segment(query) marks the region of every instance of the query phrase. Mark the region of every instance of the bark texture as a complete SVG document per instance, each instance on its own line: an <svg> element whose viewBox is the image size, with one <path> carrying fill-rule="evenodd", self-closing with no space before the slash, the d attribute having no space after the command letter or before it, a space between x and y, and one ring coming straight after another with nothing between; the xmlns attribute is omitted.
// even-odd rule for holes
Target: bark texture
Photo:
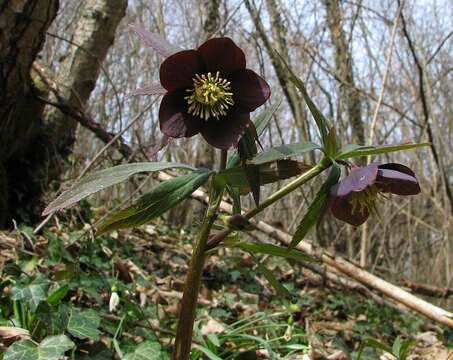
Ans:
<svg viewBox="0 0 453 360"><path fill-rule="evenodd" d="M343 79L344 82L340 83L340 96L346 103L346 111L352 131L352 139L353 143L361 144L365 144L364 129L362 120L360 95L356 90L353 68L352 59L346 34L342 26L343 13L342 12L340 0L323 0L326 11L326 20L330 31L332 43L334 47L335 67L339 78Z"/></svg>
<svg viewBox="0 0 453 360"><path fill-rule="evenodd" d="M61 97L65 100L65 104L71 108L83 111L94 88L109 48L113 43L117 27L126 12L127 0L85 0L83 5L82 12L75 31L71 39L70 53L62 62L55 80ZM48 113L47 122L51 125L54 141L60 154L69 153L75 140L77 121L53 106Z"/></svg>
<svg viewBox="0 0 453 360"><path fill-rule="evenodd" d="M30 73L31 66L44 42L47 29L57 14L58 6L58 0L5 0L0 2L0 226L5 223L6 219L16 215L11 209L17 209L28 202L40 188L40 181L31 176L38 166L45 137L40 116L43 109L42 103L35 98L37 90L33 84Z"/></svg>

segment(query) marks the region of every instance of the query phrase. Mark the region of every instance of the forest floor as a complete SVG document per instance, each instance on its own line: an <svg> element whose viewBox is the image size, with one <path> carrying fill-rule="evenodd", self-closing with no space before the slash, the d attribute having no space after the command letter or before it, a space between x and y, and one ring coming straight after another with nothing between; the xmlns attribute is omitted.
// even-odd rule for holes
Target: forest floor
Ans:
<svg viewBox="0 0 453 360"><path fill-rule="evenodd" d="M20 226L13 232L0 232L1 291L0 296L0 340L5 359L126 359L169 359L184 279L192 248L193 229L176 229L159 222L134 230L120 231L96 237L81 217L75 226L72 221L54 218L41 234L34 236L32 227ZM275 257L263 258L262 262L293 295L291 299L285 299L270 286L249 254L237 250L223 249L209 258L204 274L195 331L193 359L355 359L363 346L362 359L453 359L453 332L414 315L404 315L389 307L379 305L360 295L326 287L321 277L307 271L294 262ZM52 340L57 343L53 357L45 351ZM396 356L386 353L384 349L393 352Z"/></svg>

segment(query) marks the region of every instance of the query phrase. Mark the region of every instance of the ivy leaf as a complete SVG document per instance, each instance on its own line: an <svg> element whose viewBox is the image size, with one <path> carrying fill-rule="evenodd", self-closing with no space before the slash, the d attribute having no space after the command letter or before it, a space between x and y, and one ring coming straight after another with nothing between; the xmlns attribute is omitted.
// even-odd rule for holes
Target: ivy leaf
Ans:
<svg viewBox="0 0 453 360"><path fill-rule="evenodd" d="M57 336L51 336L47 337L37 346L30 340L21 341L17 342L10 346L4 355L3 360L58 360L63 356L65 352L73 348L75 345L66 335L59 335Z"/></svg>
<svg viewBox="0 0 453 360"><path fill-rule="evenodd" d="M161 346L158 342L150 341L144 341L137 346L133 353L129 353L124 356L122 360L161 360L165 357Z"/></svg>
<svg viewBox="0 0 453 360"><path fill-rule="evenodd" d="M363 146L352 144L346 145L340 152L336 157L336 160L344 160L350 158L365 156L374 155L378 155L393 152L409 150L420 147L430 146L430 143L405 143L403 144L388 145L378 146Z"/></svg>
<svg viewBox="0 0 453 360"><path fill-rule="evenodd" d="M301 143L297 143L285 145L281 145L276 147L271 148L255 156L251 161L253 164L257 165L270 162L288 158L289 157L300 155L318 149L322 149L320 145L310 142L303 142Z"/></svg>
<svg viewBox="0 0 453 360"><path fill-rule="evenodd" d="M184 168L182 169L196 170L192 167L184 164L165 162L142 162L140 163L135 163L125 164L105 169L93 174L86 176L68 190L64 192L56 199L50 203L44 211L43 215L65 208L92 194L111 186L122 182L134 174L142 172L151 172L160 171L172 168Z"/></svg>
<svg viewBox="0 0 453 360"><path fill-rule="evenodd" d="M310 206L306 214L297 228L294 234L291 242L288 248L292 249L297 246L298 243L303 240L306 235L310 230L319 220L327 204L329 192L331 187L337 183L341 174L341 170L337 164L333 163L330 173L326 181L324 182Z"/></svg>
<svg viewBox="0 0 453 360"><path fill-rule="evenodd" d="M98 235L108 231L142 225L161 215L187 198L207 180L212 172L204 168L200 170L187 175L176 177L159 184L148 193L144 195L133 205L117 212L98 227Z"/></svg>
<svg viewBox="0 0 453 360"><path fill-rule="evenodd" d="M50 282L47 279L37 278L30 283L25 285L23 284L17 284L12 288L11 297L12 300L20 300L25 302L29 307L32 312L35 312L40 302L47 300L47 293L50 286Z"/></svg>
<svg viewBox="0 0 453 360"><path fill-rule="evenodd" d="M98 329L101 319L98 315L94 310L88 310L82 311L73 308L71 311L68 323L67 329L70 334L80 339L84 339L97 340L101 333Z"/></svg>

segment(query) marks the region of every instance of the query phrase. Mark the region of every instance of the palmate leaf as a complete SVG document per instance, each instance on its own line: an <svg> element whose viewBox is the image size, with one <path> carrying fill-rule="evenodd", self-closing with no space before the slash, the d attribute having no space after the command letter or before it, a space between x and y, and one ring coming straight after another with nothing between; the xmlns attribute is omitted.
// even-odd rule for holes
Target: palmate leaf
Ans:
<svg viewBox="0 0 453 360"><path fill-rule="evenodd" d="M406 143L402 144L389 145L377 146L363 146L352 144L346 145L340 152L336 157L336 160L345 160L351 158L365 156L374 155L378 155L393 152L409 150L420 147L424 147L432 145L429 143Z"/></svg>
<svg viewBox="0 0 453 360"><path fill-rule="evenodd" d="M98 330L101 320L101 319L98 315L94 310L86 310L82 311L78 309L72 308L70 314L67 329L70 334L80 339L84 339L97 340L102 333Z"/></svg>
<svg viewBox="0 0 453 360"><path fill-rule="evenodd" d="M135 163L125 164L105 169L85 177L75 184L68 190L64 192L56 199L47 206L42 215L46 215L50 213L67 207L90 195L106 188L124 181L136 173L160 171L173 168L180 168L184 169L195 170L193 167L183 164L167 162L143 162L139 163Z"/></svg>
<svg viewBox="0 0 453 360"><path fill-rule="evenodd" d="M302 143L297 143L282 145L275 147L269 149L255 156L251 161L253 164L257 165L274 161L279 160L285 159L290 157L300 155L312 151L322 149L320 145L310 142L300 142Z"/></svg>
<svg viewBox="0 0 453 360"><path fill-rule="evenodd" d="M310 206L306 214L297 228L294 234L291 242L289 246L289 250L295 248L299 242L303 240L306 235L310 230L319 220L327 204L329 192L331 187L338 182L339 178L341 174L341 170L337 164L333 163L330 173L326 181L324 182Z"/></svg>
<svg viewBox="0 0 453 360"><path fill-rule="evenodd" d="M299 175L311 169L311 166L294 160L278 160L278 161L266 163L258 165L248 165L258 174L257 178L259 182L259 185L263 185L275 182L279 180L287 179L291 177ZM214 179L221 184L228 185L232 187L246 189L249 187L249 181L243 167L238 166L232 168L223 170L214 176Z"/></svg>
<svg viewBox="0 0 453 360"><path fill-rule="evenodd" d="M16 342L9 347L3 358L5 360L58 360L63 356L65 352L73 348L75 345L66 335L59 335L57 336L50 336L46 338L37 346L31 341L27 340Z"/></svg>
<svg viewBox="0 0 453 360"><path fill-rule="evenodd" d="M168 180L159 184L148 193L144 195L133 205L113 214L113 215L98 227L98 235L108 231L142 225L159 216L168 210L172 208L188 197L208 179L212 172L206 169L201 169L195 172Z"/></svg>

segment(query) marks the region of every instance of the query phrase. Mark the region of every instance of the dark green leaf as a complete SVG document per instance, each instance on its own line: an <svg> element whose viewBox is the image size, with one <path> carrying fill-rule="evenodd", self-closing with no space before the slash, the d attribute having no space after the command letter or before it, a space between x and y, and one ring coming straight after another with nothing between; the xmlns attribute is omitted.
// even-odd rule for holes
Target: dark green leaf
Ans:
<svg viewBox="0 0 453 360"><path fill-rule="evenodd" d="M34 280L29 284L25 285L21 284L17 284L12 288L11 297L12 300L20 300L27 304L32 312L35 312L40 302L47 300L47 292L50 286L50 282L46 279L39 278Z"/></svg>
<svg viewBox="0 0 453 360"><path fill-rule="evenodd" d="M172 208L188 197L207 180L211 173L209 170L199 170L190 174L173 178L159 184L148 193L142 196L135 204L116 213L99 226L98 233L101 234L105 232L122 228L134 227L144 224L161 215L168 210Z"/></svg>
<svg viewBox="0 0 453 360"><path fill-rule="evenodd" d="M309 262L317 262L317 260L306 254L305 254L298 250L285 248L278 246L270 244L259 243L247 242L239 242L231 245L231 247L239 248L245 251L270 255L293 259L297 260L301 260Z"/></svg>
<svg viewBox="0 0 453 360"><path fill-rule="evenodd" d="M298 245L303 239L313 226L317 223L320 218L327 203L329 191L332 186L337 183L341 173L339 166L334 163L332 166L330 173L327 179L323 184L317 194L304 217L296 230L296 231L289 246L290 250Z"/></svg>
<svg viewBox="0 0 453 360"><path fill-rule="evenodd" d="M63 356L65 352L73 348L75 344L70 339L64 335L60 335L56 336L51 336L47 337L37 346L30 340L19 341L10 346L4 356L3 360L58 360Z"/></svg>
<svg viewBox="0 0 453 360"><path fill-rule="evenodd" d="M407 339L399 346L398 353L399 360L406 360L410 350L416 343L415 339ZM396 353L393 354L396 355Z"/></svg>
<svg viewBox="0 0 453 360"><path fill-rule="evenodd" d="M252 123L247 129L243 136L239 142L238 146L238 150L244 172L248 185L252 192L254 200L257 205L259 204L260 196L260 176L259 169L249 164L248 160L254 157L257 153L257 147L256 143L258 139L255 126Z"/></svg>
<svg viewBox="0 0 453 360"><path fill-rule="evenodd" d="M332 159L336 156L338 148L337 137L336 135L336 131L335 127L331 127L328 134L325 145L324 147L326 156L327 156Z"/></svg>
<svg viewBox="0 0 453 360"><path fill-rule="evenodd" d="M361 355L365 347L371 347L375 349L381 350L390 354L392 354L392 349L388 346L374 339L370 338L364 340L360 347L360 349L358 355L357 360L361 360Z"/></svg>
<svg viewBox="0 0 453 360"><path fill-rule="evenodd" d="M311 166L304 164L304 163L292 160L281 160L273 162L257 165L249 165L249 167L254 167L259 176L259 185L271 183L299 175L311 169ZM243 167L239 166L221 171L213 177L219 182L237 188L247 188L249 184Z"/></svg>
<svg viewBox="0 0 453 360"><path fill-rule="evenodd" d="M83 311L76 309L71 309L68 325L68 330L70 334L80 339L84 339L97 340L101 333L98 329L101 319L98 315L94 310L87 310Z"/></svg>
<svg viewBox="0 0 453 360"><path fill-rule="evenodd" d="M126 360L160 360L164 359L164 352L162 351L162 347L158 342L152 341L147 340L139 344L136 348L133 353L128 353L121 359Z"/></svg>
<svg viewBox="0 0 453 360"><path fill-rule="evenodd" d="M282 101L281 99L274 100L274 103L269 106L262 111L254 120L254 122L258 136L259 137L260 137L266 128L272 117L276 111L279 107Z"/></svg>
<svg viewBox="0 0 453 360"><path fill-rule="evenodd" d="M258 269L260 272L266 279L269 283L276 291L279 296L285 298L291 298L291 294L289 292L277 279L272 272L268 269L252 254L258 266Z"/></svg>
<svg viewBox="0 0 453 360"><path fill-rule="evenodd" d="M164 170L172 168L180 168L194 170L194 168L188 165L176 163L160 162L143 162L141 163L137 163L125 164L105 169L85 177L75 184L68 190L64 192L56 199L47 206L43 213L43 215L65 208L92 194L111 186L122 182L134 174L142 172L151 172Z"/></svg>
<svg viewBox="0 0 453 360"><path fill-rule="evenodd" d="M300 155L317 149L321 149L321 146L311 142L303 142L301 143L297 143L285 145L281 145L267 150L255 156L251 161L253 164L257 165L274 161L288 158L289 157Z"/></svg>
<svg viewBox="0 0 453 360"><path fill-rule="evenodd" d="M403 151L412 149L420 147L430 146L430 143L419 143L421 144L413 143L406 143L404 144L391 145L375 146L368 146L348 145L343 149L340 152L336 157L336 160L344 160L349 158L365 156L374 155L378 155L392 152Z"/></svg>

